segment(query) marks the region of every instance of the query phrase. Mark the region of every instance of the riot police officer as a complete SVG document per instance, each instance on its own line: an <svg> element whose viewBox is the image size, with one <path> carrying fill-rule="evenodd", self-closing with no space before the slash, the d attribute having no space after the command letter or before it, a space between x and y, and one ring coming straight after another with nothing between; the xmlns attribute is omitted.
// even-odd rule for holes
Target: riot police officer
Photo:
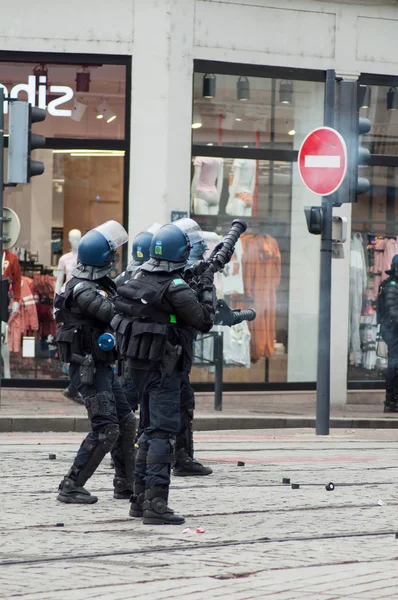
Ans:
<svg viewBox="0 0 398 600"><path fill-rule="evenodd" d="M114 282L117 287L130 280L136 270L145 262L149 260L150 247L153 236L152 232L158 229L160 225L154 224L147 231L139 232L133 241L132 252L132 259L129 263L125 271L115 278ZM139 403L137 391L133 382L127 371L122 366L121 369L122 376L121 381L124 392L132 410L136 411Z"/></svg>
<svg viewBox="0 0 398 600"><path fill-rule="evenodd" d="M127 266L126 270L113 280L117 287L130 280L135 271L145 262L150 258L149 254L151 242L154 234L149 230L138 233L133 241L132 252L132 259Z"/></svg>
<svg viewBox="0 0 398 600"><path fill-rule="evenodd" d="M130 371L140 397L141 424L143 431L139 439L135 473L134 492L131 503L130 516L143 518L144 524L182 524L185 518L175 514L168 505L171 466L174 459L174 440L180 429L180 401L182 374L189 371L192 363L193 343L197 331L208 332L214 323L215 293L213 282L214 274L209 268L202 275L202 290L199 298L183 279L183 274L191 246L199 238L200 228L193 220L192 226L186 230L174 224L165 225L154 235L150 250L150 259L135 273L130 281L118 288L119 299L115 305L119 313L112 322L125 363Z"/></svg>
<svg viewBox="0 0 398 600"><path fill-rule="evenodd" d="M104 347L105 341L112 346L112 336L104 339L103 334L110 330L110 323L115 314L113 301L116 295L115 285L108 276L114 263L116 248L125 243L128 237L124 228L116 221L109 221L85 233L78 247L78 264L63 293L55 299L56 319L60 325L56 336L60 360L70 363L70 376L72 382L82 394L92 429L81 445L69 471L60 484L57 500L65 503L91 504L99 500L84 488L86 481L92 476L107 452L111 450L115 467L114 498L129 498L131 493L134 465L135 417L128 404L120 384L111 367L115 359L115 350Z"/></svg>
<svg viewBox="0 0 398 600"><path fill-rule="evenodd" d="M376 309L378 322L380 325L380 332L382 337L386 343L388 348L388 364L386 374L386 393L384 405L384 412L398 412L398 254L392 258L391 269L385 272L390 276L380 286Z"/></svg>

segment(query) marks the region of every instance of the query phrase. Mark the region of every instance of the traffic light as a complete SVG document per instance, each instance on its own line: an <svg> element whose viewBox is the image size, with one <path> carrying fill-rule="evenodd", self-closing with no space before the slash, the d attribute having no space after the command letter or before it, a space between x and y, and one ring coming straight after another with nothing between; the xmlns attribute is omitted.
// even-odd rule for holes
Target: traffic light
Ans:
<svg viewBox="0 0 398 600"><path fill-rule="evenodd" d="M337 118L337 126L336 128L343 137L347 146L347 170L346 175L339 189L337 190L334 205L339 206L344 203L357 201L359 195L366 193L370 188L370 183L367 178L359 177L359 166L369 164L371 155L368 149L360 145L360 136L369 132L371 128L370 120L359 116L359 109L366 91L366 86L359 85L356 81L342 81L338 82Z"/></svg>
<svg viewBox="0 0 398 600"><path fill-rule="evenodd" d="M46 117L46 111L43 109L32 107L29 103L20 101L12 101L10 109L9 132L8 157L8 182L13 184L24 183L29 183L31 176L41 175L44 171L44 164L39 161L32 160L31 153L34 149L45 147L45 137L31 132L33 123L44 121Z"/></svg>
<svg viewBox="0 0 398 600"><path fill-rule="evenodd" d="M316 206L317 207L311 206L313 207L304 207L305 216L306 218L307 226L309 233L316 235L321 235L322 231L323 220L322 207Z"/></svg>

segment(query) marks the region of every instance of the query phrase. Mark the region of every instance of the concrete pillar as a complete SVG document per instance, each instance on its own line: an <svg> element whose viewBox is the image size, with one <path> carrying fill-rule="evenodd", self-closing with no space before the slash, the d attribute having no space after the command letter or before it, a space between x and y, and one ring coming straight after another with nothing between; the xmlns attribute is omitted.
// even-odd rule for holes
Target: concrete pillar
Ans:
<svg viewBox="0 0 398 600"><path fill-rule="evenodd" d="M351 217L352 209L351 204L343 204L341 208L335 208L332 213L337 216L343 216L347 218L348 225L347 240L344 246L344 259L332 259L332 300L331 323L331 395L330 399L332 405L346 404L347 400L347 372L349 305L349 282L350 260Z"/></svg>
<svg viewBox="0 0 398 600"><path fill-rule="evenodd" d="M316 206L321 204L321 197L311 193L303 184L299 175L296 162L293 168L291 227L290 278L289 297L288 350L288 382L316 381L317 366L319 286L320 236L309 235L304 214L304 206ZM324 103L324 87L319 84L304 82L294 82L294 91L307 89L305 94L295 94L294 128L296 132L294 140L294 148L298 150L305 136L315 128L323 125Z"/></svg>
<svg viewBox="0 0 398 600"><path fill-rule="evenodd" d="M132 80L131 135L129 225L130 241L135 234L155 221L164 223L170 221L172 210L189 210L191 143L193 57L192 53L193 43L194 0L141 0L135 3L135 31L133 53Z"/></svg>

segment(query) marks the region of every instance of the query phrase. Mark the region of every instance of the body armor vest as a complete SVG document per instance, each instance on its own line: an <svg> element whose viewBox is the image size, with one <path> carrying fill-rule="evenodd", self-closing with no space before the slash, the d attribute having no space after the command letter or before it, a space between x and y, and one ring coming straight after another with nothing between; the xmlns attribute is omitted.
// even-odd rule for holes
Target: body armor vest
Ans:
<svg viewBox="0 0 398 600"><path fill-rule="evenodd" d="M118 288L118 297L115 303L115 308L118 313L112 321L111 325L115 331L118 349L123 359L127 360L127 364L131 361L146 361L159 363L164 361L166 352L174 344L178 343L178 335L175 316L171 314L172 308L165 297L165 293L175 276L171 273L168 277L140 272L124 285Z"/></svg>
<svg viewBox="0 0 398 600"><path fill-rule="evenodd" d="M85 315L73 297L73 291L75 286L85 280L74 277L66 284L65 291L61 294L56 296L54 301L55 315L56 320L59 325L55 338L58 348L58 354L60 361L68 363L72 362L72 355L83 357L89 354L93 356L94 361L107 364L111 364L115 361L116 355L115 351L104 352L98 345L98 337L110 328L105 323L92 316ZM94 282L92 282L99 291L104 288ZM113 290L107 288L107 292L111 294Z"/></svg>

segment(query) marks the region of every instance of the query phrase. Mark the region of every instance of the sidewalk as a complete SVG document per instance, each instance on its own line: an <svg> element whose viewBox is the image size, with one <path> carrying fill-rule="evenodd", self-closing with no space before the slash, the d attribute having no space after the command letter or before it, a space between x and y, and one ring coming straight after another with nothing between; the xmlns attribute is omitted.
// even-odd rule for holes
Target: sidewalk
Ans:
<svg viewBox="0 0 398 600"><path fill-rule="evenodd" d="M260 428L315 428L315 392L274 393L223 393L223 411L214 411L214 396L210 393L202 393L196 395L195 430L247 429ZM0 416L0 432L21 431L72 431L83 432L87 430L88 424L85 408L65 398L60 390L16 389L3 388L1 393ZM331 407L331 427L339 427L348 429L369 428L398 428L398 413L384 415L383 410L383 392L377 392L367 398L367 404L352 403L345 405ZM359 394L350 394L349 402L358 402Z"/></svg>

